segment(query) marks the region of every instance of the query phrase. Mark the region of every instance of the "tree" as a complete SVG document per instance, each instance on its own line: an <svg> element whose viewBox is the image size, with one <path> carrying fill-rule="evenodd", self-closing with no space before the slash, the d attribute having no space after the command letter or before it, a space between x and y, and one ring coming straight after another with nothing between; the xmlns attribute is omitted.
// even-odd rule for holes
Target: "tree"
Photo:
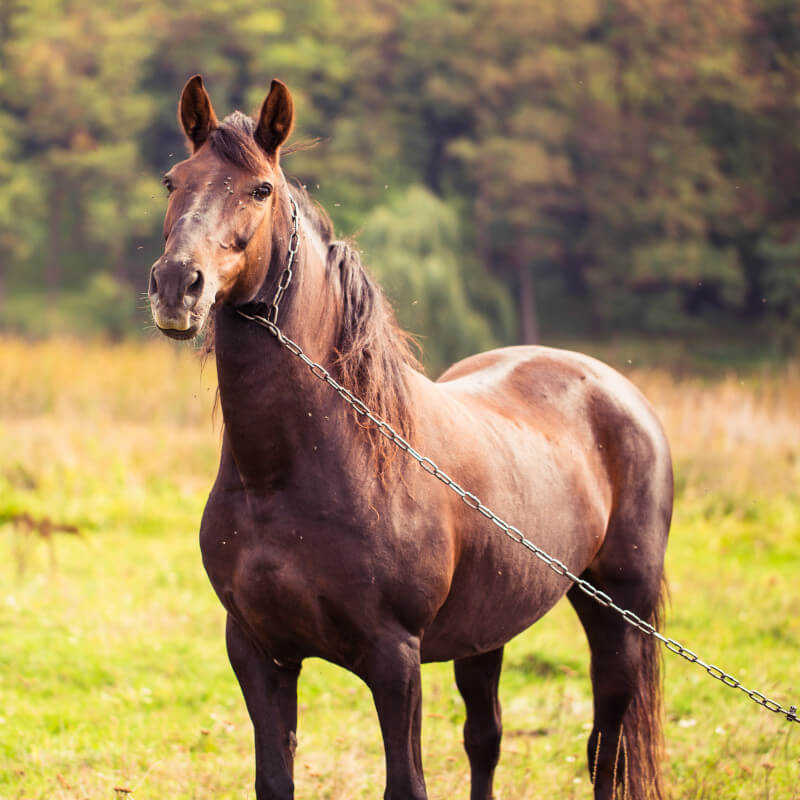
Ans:
<svg viewBox="0 0 800 800"><path fill-rule="evenodd" d="M510 302L503 288L482 271L476 262L458 257L462 251L460 223L454 210L425 188L413 186L404 192L391 194L387 203L376 208L367 218L359 239L365 261L388 292L403 327L421 337L421 347L429 370L434 374L458 359L508 340L510 324ZM489 319L496 320L495 330L489 323Z"/></svg>
<svg viewBox="0 0 800 800"><path fill-rule="evenodd" d="M144 169L139 153L139 139L151 115L151 99L137 90L132 78L149 56L152 47L146 15L135 10L139 5L120 1L115 8L72 9L65 1L54 4L32 0L16 8L9 23L14 36L4 49L5 77L2 87L3 105L11 110L9 130L26 169L18 175L19 190L30 200L33 186L38 202L28 204L29 224L36 229L35 248L17 252L17 262L24 266L28 284L38 280L54 296L62 286L85 284L92 269L108 268L123 278L131 275L126 259L132 255L134 236L151 236L157 223L147 217L144 199L156 191L156 179Z"/></svg>
<svg viewBox="0 0 800 800"><path fill-rule="evenodd" d="M455 218L459 233L446 238L464 281L444 267L491 326L506 317L470 286L490 273L504 283L516 303L518 341L571 332L600 335L617 330L706 335L744 321L769 331L786 346L796 339L800 232L800 6L790 0L694 0L691 4L657 0L510 0L375 2L371 0L278 0L267 7L253 0L213 0L200 6L189 1L111 0L100 8L65 0L7 0L0 9L0 294L49 287L50 295L112 285L91 279L101 273L138 288L158 250L163 198L157 177L186 152L174 115L178 91L190 74L203 72L218 109L255 110L273 76L287 80L295 97L299 124L294 141L320 138L321 146L287 157L283 166L311 189L346 235L356 232L377 206L384 231L393 213L406 234L412 186L426 187ZM440 212L416 196L433 215Z"/></svg>

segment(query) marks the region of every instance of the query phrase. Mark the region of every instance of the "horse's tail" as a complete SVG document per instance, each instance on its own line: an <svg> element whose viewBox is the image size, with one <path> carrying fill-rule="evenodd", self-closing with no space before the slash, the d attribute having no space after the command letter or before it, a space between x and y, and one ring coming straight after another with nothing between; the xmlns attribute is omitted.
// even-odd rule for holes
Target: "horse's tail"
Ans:
<svg viewBox="0 0 800 800"><path fill-rule="evenodd" d="M619 788L616 796L622 800L663 800L662 765L664 756L662 690L662 655L660 643L654 637L631 630L632 634L641 637L641 658L633 698L624 716L620 750L619 767L623 774L618 775ZM658 601L647 621L656 628L660 628L668 592L666 578L662 577Z"/></svg>

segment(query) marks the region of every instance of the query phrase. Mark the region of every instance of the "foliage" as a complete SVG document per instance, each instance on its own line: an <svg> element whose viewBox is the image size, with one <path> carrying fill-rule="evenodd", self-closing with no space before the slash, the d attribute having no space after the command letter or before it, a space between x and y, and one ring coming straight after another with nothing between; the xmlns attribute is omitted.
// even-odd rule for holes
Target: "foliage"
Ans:
<svg viewBox="0 0 800 800"><path fill-rule="evenodd" d="M374 264L376 275L392 299L400 322L408 331L425 335L419 342L424 355L429 341L432 345L432 353L426 360L429 369L434 375L461 356L491 348L497 339L511 338L508 321L510 314L509 302L500 285L486 274L479 286L469 284L468 275L482 275L473 265L459 261L458 254L463 252L459 222L455 212L424 187L413 186L401 195L393 196L388 203L377 207L365 220L358 239L368 264ZM498 336L494 335L489 322L493 319L505 324Z"/></svg>
<svg viewBox="0 0 800 800"><path fill-rule="evenodd" d="M790 352L798 343L800 207L800 7L792 0L698 0L688 5L670 2L477 0L467 3L420 0L398 5L352 0L278 0L267 7L252 0L158 3L153 0L111 0L102 6L64 0L8 0L0 10L0 304L12 305L19 294L44 290L53 304L62 292L80 291L101 271L138 294L158 248L163 202L157 176L185 152L174 114L178 91L190 73L203 72L219 111L257 108L273 75L286 79L296 96L299 140L322 137L321 146L286 159L286 168L314 190L345 236L357 231L374 212L385 230L393 212L404 229L403 210L393 201L420 185L438 197L459 229L447 244L466 287L489 287L497 277L515 299L519 330L509 332L504 301L482 303L483 289L447 290L452 316L470 320L461 350L437 338L448 325L431 315L410 317L438 364L491 335L493 343L575 333L596 337L623 330L708 336L737 324ZM432 289L442 281L433 274L418 284L398 281L395 298L406 308L423 285ZM421 268L441 271L442 259L430 259Z"/></svg>

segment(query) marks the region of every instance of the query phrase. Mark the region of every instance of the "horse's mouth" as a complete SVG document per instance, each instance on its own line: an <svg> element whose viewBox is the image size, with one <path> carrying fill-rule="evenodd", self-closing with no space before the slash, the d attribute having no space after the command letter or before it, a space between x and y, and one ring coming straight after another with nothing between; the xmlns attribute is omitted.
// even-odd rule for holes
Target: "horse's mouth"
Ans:
<svg viewBox="0 0 800 800"><path fill-rule="evenodd" d="M164 335L175 340L188 340L200 335L208 319L208 309L203 307L194 309L187 313L173 314L165 313L156 306L152 306L152 316L157 329Z"/></svg>
<svg viewBox="0 0 800 800"><path fill-rule="evenodd" d="M157 325L159 331L167 337L177 340L186 340L194 338L198 335L201 326L198 324L192 324L189 328L185 329L163 328Z"/></svg>

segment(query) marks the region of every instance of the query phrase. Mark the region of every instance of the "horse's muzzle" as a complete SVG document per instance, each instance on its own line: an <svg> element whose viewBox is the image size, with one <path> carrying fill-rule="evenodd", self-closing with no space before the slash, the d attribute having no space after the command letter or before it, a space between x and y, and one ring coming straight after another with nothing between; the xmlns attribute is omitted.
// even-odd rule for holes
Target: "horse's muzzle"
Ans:
<svg viewBox="0 0 800 800"><path fill-rule="evenodd" d="M194 337L201 327L205 315L200 309L205 283L203 273L189 260L175 260L162 257L153 266L150 273L148 292L153 318L156 325L164 334L173 338L185 339Z"/></svg>

